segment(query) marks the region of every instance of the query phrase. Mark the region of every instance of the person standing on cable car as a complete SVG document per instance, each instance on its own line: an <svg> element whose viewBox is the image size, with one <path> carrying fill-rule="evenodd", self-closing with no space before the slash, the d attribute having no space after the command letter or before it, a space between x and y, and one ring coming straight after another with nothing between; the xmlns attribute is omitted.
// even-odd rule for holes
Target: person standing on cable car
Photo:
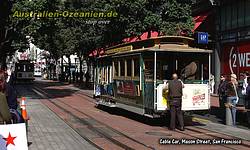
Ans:
<svg viewBox="0 0 250 150"><path fill-rule="evenodd" d="M178 80L178 76L175 72L172 76L173 80L170 80L168 83L169 94L170 112L171 116L170 125L170 130L175 130L176 126L176 118L178 119L179 125L179 129L182 131L184 131L184 126L183 113L181 109L182 100L183 88L184 86L181 80Z"/></svg>

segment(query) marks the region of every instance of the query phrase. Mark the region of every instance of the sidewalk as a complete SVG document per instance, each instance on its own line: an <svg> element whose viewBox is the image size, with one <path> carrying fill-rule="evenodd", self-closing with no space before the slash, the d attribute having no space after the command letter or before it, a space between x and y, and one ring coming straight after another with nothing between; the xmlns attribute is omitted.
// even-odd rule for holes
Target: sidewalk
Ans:
<svg viewBox="0 0 250 150"><path fill-rule="evenodd" d="M28 134L29 150L79 150L83 149L90 150L96 150L96 148L90 144L64 122L55 114L48 108L42 104L41 100L37 99L28 99L27 102L27 108L30 118L29 122L28 123Z"/></svg>
<svg viewBox="0 0 250 150"><path fill-rule="evenodd" d="M201 128L220 133L232 136L237 138L246 140L250 141L250 130L243 129L235 127L225 125L211 122L205 122L201 121L202 124L205 124L205 126L198 126Z"/></svg>

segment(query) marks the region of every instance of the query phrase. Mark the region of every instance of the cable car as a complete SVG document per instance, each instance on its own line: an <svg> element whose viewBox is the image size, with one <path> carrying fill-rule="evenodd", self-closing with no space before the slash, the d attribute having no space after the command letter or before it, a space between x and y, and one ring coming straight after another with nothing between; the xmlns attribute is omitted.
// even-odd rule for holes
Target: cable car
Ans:
<svg viewBox="0 0 250 150"><path fill-rule="evenodd" d="M16 63L15 64L15 70L16 80L19 81L33 81L34 79L34 64L32 63L28 60L20 60Z"/></svg>
<svg viewBox="0 0 250 150"><path fill-rule="evenodd" d="M110 107L118 107L135 113L154 118L156 117L160 117L166 109L169 109L168 104L168 99L164 91L164 87L171 78L173 73L177 73L182 80L184 84L182 102L182 110L186 111L195 110L206 110L210 108L210 85L210 67L212 50L203 49L195 47L195 40L189 37L175 36L164 36L162 37L152 38L140 41L122 44L108 48L103 56L99 56L96 60L96 64L94 72L94 95L97 105L104 105Z"/></svg>

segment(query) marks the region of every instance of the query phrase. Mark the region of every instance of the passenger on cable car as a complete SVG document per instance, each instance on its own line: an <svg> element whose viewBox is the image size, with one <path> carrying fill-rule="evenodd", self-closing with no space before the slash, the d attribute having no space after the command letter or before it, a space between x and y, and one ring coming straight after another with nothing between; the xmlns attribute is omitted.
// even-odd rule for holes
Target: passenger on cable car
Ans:
<svg viewBox="0 0 250 150"><path fill-rule="evenodd" d="M184 67L181 71L181 79L184 80L193 80L195 79L195 75L197 70L197 66L196 62L192 61L192 62Z"/></svg>

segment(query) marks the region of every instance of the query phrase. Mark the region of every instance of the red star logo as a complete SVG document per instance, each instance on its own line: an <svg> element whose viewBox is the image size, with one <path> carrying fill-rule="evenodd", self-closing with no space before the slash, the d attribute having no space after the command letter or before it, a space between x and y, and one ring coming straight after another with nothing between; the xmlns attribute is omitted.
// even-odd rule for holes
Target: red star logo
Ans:
<svg viewBox="0 0 250 150"><path fill-rule="evenodd" d="M7 138L3 138L6 142L6 148L9 144L16 145L14 143L14 139L17 137L12 137L9 131L9 134Z"/></svg>

